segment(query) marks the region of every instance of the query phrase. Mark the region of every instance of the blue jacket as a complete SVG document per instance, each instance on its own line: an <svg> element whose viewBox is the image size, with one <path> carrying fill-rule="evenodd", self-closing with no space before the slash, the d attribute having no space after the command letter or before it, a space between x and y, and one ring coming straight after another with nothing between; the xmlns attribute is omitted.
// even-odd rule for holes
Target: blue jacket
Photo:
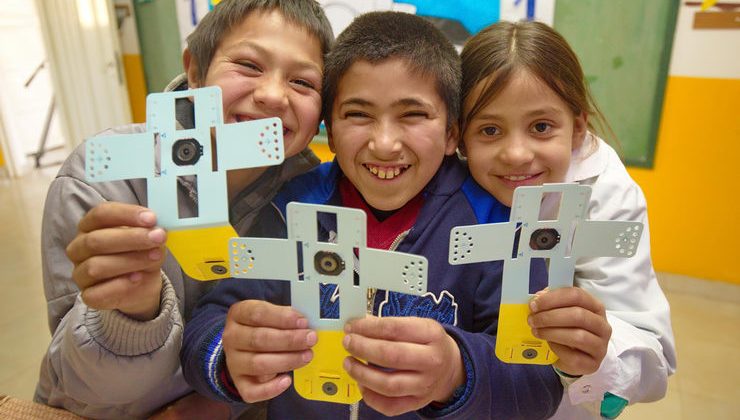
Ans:
<svg viewBox="0 0 740 420"><path fill-rule="evenodd" d="M452 266L448 264L448 247L450 231L455 226L475 224L480 220L508 220L508 208L491 199L479 200L477 206L470 205L477 192L471 188L467 171L455 157L445 159L440 169L424 190L424 203L415 224L395 250L425 256L429 263L428 293L420 297L391 292L377 293L374 308L384 316L419 316L437 319L458 343L464 358L468 379L465 388L451 404L441 409L427 407L397 418L472 418L523 419L546 418L554 413L562 397L562 384L550 366L504 364L494 356L494 349L501 292L502 262L494 262ZM225 366L220 341L226 314L231 304L246 299L261 299L283 305L290 304L289 282L230 279L223 281L201 300L186 328L181 359L186 380L200 393L219 399L234 402L240 401L239 396L229 392L221 379ZM286 236L283 219L269 212L280 211L283 215L287 202L294 201L321 204L340 205L338 182L342 175L336 162L325 164L287 184L273 202L274 207L263 211L263 222L249 236ZM344 418L349 416L348 406L302 399L292 388L268 402L268 419L310 418ZM360 419L387 418L360 402ZM532 271L537 290L546 284L544 265ZM325 221L322 226L326 235L336 227ZM332 310L328 299L321 312ZM331 290L324 289L321 296L331 295Z"/></svg>

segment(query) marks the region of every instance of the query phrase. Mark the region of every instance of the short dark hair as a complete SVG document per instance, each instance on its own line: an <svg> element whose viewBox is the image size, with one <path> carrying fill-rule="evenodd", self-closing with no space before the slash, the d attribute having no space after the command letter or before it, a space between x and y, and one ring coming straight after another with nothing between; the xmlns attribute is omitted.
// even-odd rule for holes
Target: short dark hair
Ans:
<svg viewBox="0 0 740 420"><path fill-rule="evenodd" d="M327 126L331 128L331 114L339 83L342 77L356 61L367 61L374 64L393 58L400 58L405 60L410 71L426 76L434 76L438 93L447 106L448 128L458 119L460 112L460 97L461 69L459 56L451 42L430 22L418 16L400 12L370 12L357 17L337 38L335 45L326 57L322 93L322 115Z"/></svg>
<svg viewBox="0 0 740 420"><path fill-rule="evenodd" d="M187 38L187 45L192 57L197 65L197 75L199 83L204 81L206 77L212 58L222 39L232 28L245 20L251 12L269 12L277 9L285 19L302 27L319 39L323 55L328 52L334 39L333 33L329 22L321 6L314 0L223 0L214 7L202 20Z"/></svg>

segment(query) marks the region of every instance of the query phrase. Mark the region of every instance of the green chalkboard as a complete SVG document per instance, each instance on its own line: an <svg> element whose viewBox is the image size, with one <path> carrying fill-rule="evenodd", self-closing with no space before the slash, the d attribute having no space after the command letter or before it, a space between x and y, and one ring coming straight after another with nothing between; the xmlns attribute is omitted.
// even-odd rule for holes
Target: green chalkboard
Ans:
<svg viewBox="0 0 740 420"><path fill-rule="evenodd" d="M642 167L652 167L676 21L679 4L679 0L556 0L554 27L566 38L580 59L593 95L616 135L620 146L622 156L627 164Z"/></svg>
<svg viewBox="0 0 740 420"><path fill-rule="evenodd" d="M147 1L137 0L134 4L139 39L148 93L161 92L174 77L183 72L182 55L175 0L151 0Z"/></svg>

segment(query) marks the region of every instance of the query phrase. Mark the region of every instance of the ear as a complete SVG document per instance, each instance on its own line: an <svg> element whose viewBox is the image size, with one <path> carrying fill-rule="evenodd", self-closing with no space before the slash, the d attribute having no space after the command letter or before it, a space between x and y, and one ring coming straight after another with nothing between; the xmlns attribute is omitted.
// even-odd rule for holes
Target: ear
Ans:
<svg viewBox="0 0 740 420"><path fill-rule="evenodd" d="M332 153L336 154L336 153L332 132L332 130L329 125L326 125L327 139L329 148Z"/></svg>
<svg viewBox="0 0 740 420"><path fill-rule="evenodd" d="M445 155L453 155L458 147L459 139L459 127L457 123L454 123L447 131L445 142Z"/></svg>
<svg viewBox="0 0 740 420"><path fill-rule="evenodd" d="M457 149L460 155L467 158L467 154L465 144L463 139L460 140L458 144Z"/></svg>
<svg viewBox="0 0 740 420"><path fill-rule="evenodd" d="M187 48L183 52L182 61L183 59L183 67L187 76L188 82L188 88L192 89L200 87L200 83L198 77L198 67L196 62Z"/></svg>
<svg viewBox="0 0 740 420"><path fill-rule="evenodd" d="M581 147L585 138L588 128L588 116L585 112L581 112L581 114L576 116L574 120L573 130L572 145L572 150L575 150Z"/></svg>

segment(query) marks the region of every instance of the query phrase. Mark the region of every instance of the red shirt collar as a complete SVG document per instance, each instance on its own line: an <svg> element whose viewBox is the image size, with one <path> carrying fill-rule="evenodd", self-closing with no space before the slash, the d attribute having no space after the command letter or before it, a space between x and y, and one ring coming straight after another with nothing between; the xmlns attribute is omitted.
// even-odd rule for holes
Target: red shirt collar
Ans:
<svg viewBox="0 0 740 420"><path fill-rule="evenodd" d="M372 210L364 200L359 192L350 181L346 177L342 177L339 183L339 189L342 205L348 207L359 209L365 211L367 222L367 245L369 248L388 249L400 234L410 229L415 223L423 203L423 198L421 193L416 196L395 212L384 220L380 221L376 218Z"/></svg>

